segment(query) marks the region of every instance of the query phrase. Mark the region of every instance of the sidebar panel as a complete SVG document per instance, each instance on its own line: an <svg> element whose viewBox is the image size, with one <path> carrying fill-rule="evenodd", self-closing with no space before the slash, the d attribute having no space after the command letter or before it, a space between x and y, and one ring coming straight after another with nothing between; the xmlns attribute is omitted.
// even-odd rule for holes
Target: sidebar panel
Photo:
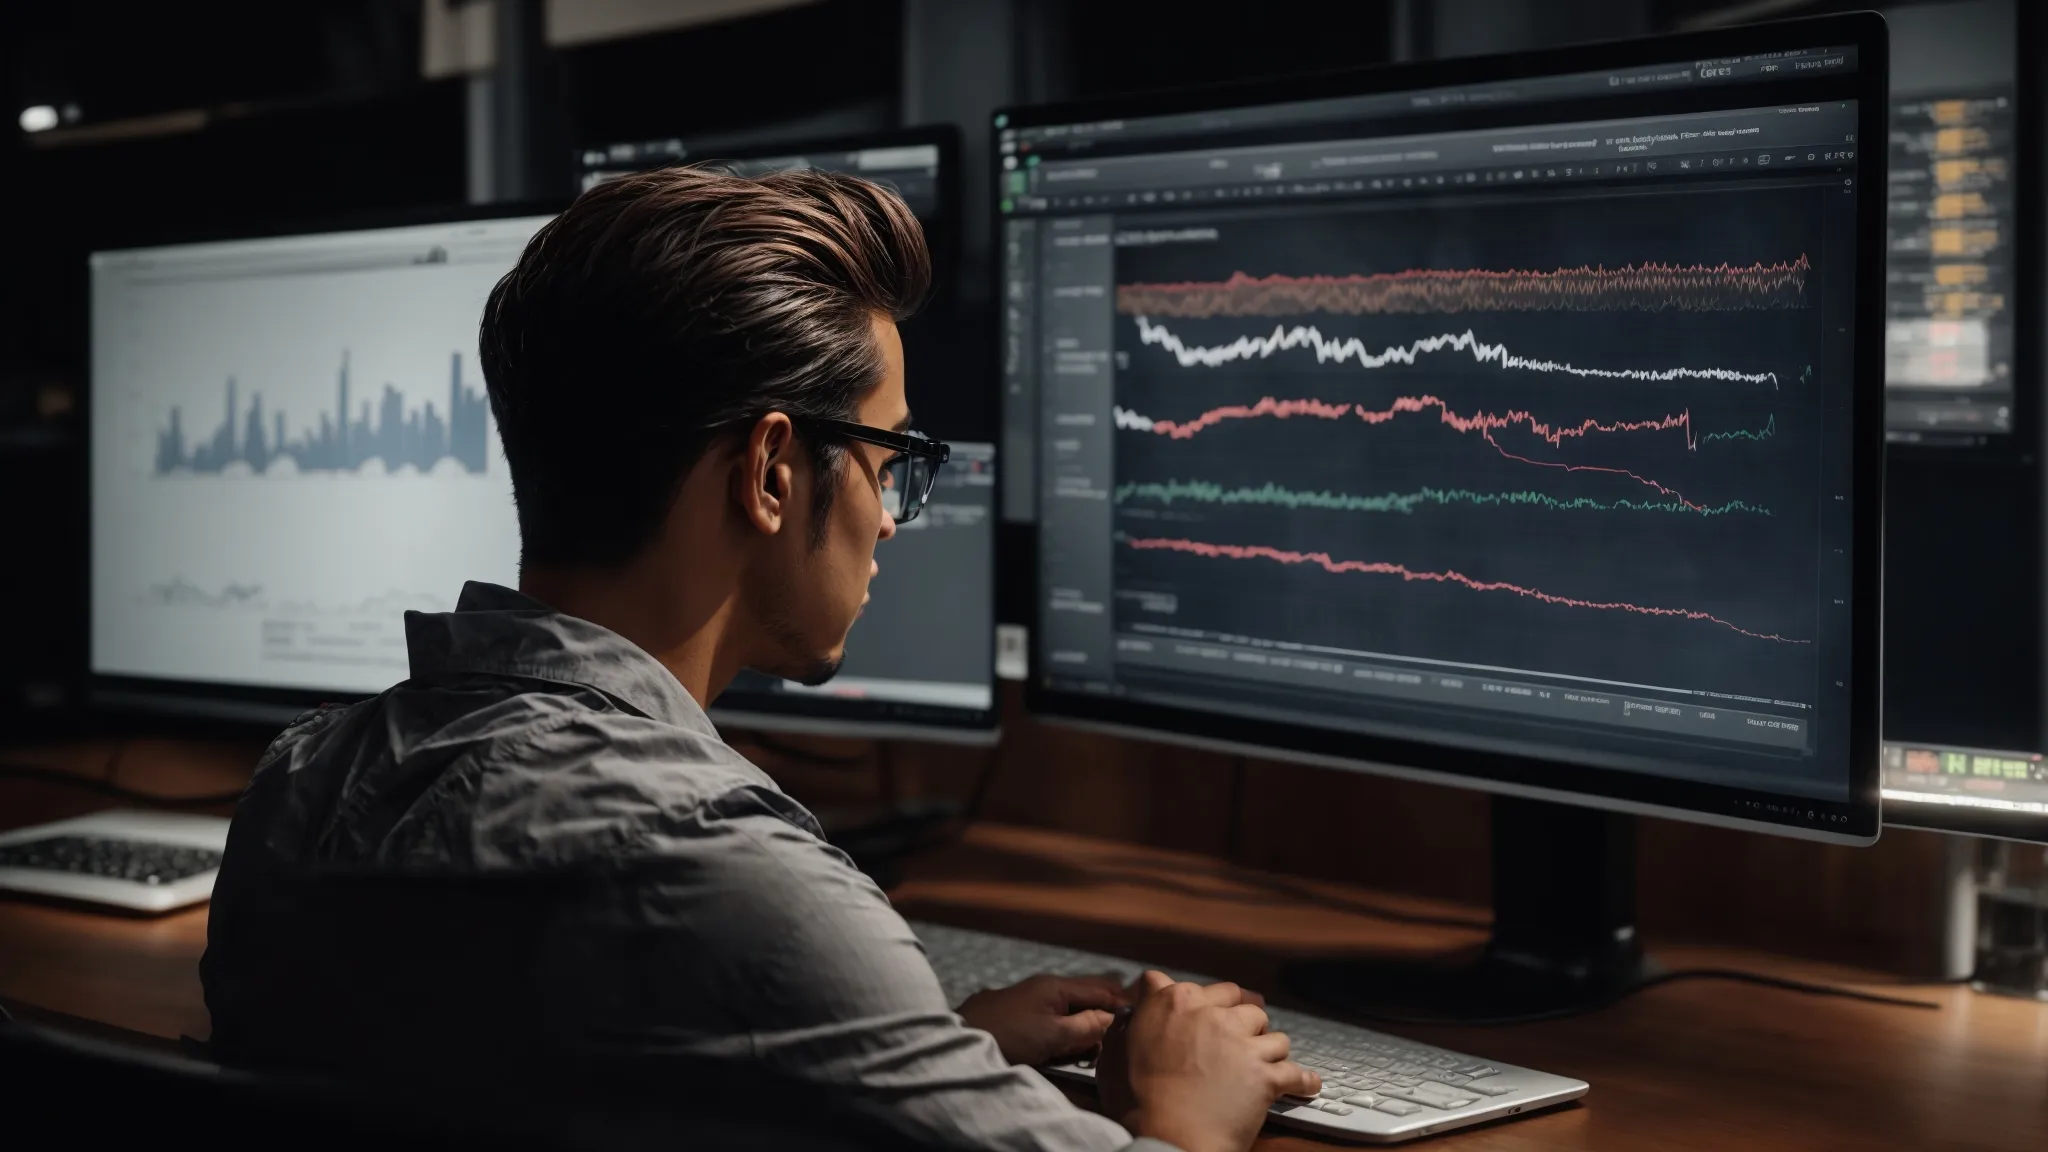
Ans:
<svg viewBox="0 0 2048 1152"><path fill-rule="evenodd" d="M1036 331L1037 287L1040 223L1035 220L1009 220L1004 228L1003 346L1002 459L1004 468L1002 520L1014 523L1028 523L1035 518L1038 497L1037 462L1034 441L1039 414L1038 395L1039 360Z"/></svg>
<svg viewBox="0 0 2048 1152"><path fill-rule="evenodd" d="M1039 268L1039 363L1049 369L1042 376L1041 471L1040 488L1041 594L1048 597L1039 640L1043 675L1107 682L1112 674L1112 532L1113 444L1114 254L1110 216L1088 216L1047 220L1042 226Z"/></svg>

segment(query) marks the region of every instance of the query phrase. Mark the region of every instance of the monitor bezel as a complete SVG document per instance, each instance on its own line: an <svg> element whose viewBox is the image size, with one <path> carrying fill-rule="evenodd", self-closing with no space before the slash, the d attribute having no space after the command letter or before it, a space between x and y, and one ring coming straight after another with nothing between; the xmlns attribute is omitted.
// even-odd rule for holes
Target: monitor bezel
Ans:
<svg viewBox="0 0 2048 1152"><path fill-rule="evenodd" d="M1856 335L1853 375L1877 383L1855 393L1862 402L1853 417L1851 596L1859 607L1848 630L1855 667L1871 669L1848 685L1850 798L1838 806L1642 773L1591 768L1557 759L1487 752L1448 745L1225 715L1197 709L1048 688L1037 642L1032 643L1024 706L1034 715L1067 726L1610 810L1845 844L1873 843L1880 831L1880 769L1882 488L1885 447L1883 324L1874 322ZM992 146L1003 128L1099 121L1447 86L1826 46L1856 48L1860 136L1867 141L1885 140L1890 66L1886 24L1876 13L1858 13L1500 55L1401 64L1297 78L1000 109L990 123ZM1859 173L1867 191L1858 199L1859 269L1882 268L1885 257L1885 151L1867 149ZM1858 275L1855 297L1857 315L1883 316L1883 276ZM1030 526L1036 554L1044 553L1042 516ZM1003 215L990 211L992 235L999 251ZM1034 595L1034 629L1041 632L1046 606ZM999 300L1004 270L996 260L990 271Z"/></svg>

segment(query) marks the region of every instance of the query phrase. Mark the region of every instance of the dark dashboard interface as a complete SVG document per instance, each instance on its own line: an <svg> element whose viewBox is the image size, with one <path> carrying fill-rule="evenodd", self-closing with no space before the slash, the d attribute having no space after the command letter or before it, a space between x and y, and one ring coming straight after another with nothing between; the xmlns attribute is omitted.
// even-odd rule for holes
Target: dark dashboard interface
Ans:
<svg viewBox="0 0 2048 1152"><path fill-rule="evenodd" d="M1047 691L1532 757L1831 802L1850 799L1848 712L1857 207L1862 188L1855 51L1826 48L1474 86L1080 123L997 122L1010 426L1036 434L1012 447L1012 485L1040 526L1034 676Z"/></svg>

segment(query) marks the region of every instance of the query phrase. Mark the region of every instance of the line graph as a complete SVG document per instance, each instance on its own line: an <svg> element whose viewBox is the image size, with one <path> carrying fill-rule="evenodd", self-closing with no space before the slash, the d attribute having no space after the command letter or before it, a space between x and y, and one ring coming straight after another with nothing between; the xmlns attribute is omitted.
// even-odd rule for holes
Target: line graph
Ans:
<svg viewBox="0 0 2048 1152"><path fill-rule="evenodd" d="M1302 552L1262 545L1222 544L1175 537L1136 537L1120 534L1121 543L1138 551L1165 551L1231 560L1264 559L1287 565L1313 564L1332 574L1352 573L1399 576L1404 583L1423 582L1458 585L1476 592L1504 592L1556 606L1707 622L1752 639L1790 645L1808 645L1811 641L1745 628L1707 611L1642 605L1623 601L1596 601L1560 595L1504 581L1480 580L1453 569L1439 571L1417 570L1397 563L1335 559L1326 552Z"/></svg>
<svg viewBox="0 0 2048 1152"><path fill-rule="evenodd" d="M1113 501L1120 505L1136 500L1169 505L1183 501L1225 506L1242 505L1411 515L1422 506L1536 507L1554 511L1619 511L1685 513L1705 516L1774 515L1768 508L1735 499L1708 508L1676 501L1597 500L1589 497L1562 498L1531 490L1480 492L1467 489L1422 487L1416 491L1363 496L1327 491L1294 490L1269 482L1259 486L1228 487L1213 482L1173 480L1126 482L1113 489Z"/></svg>
<svg viewBox="0 0 2048 1152"><path fill-rule="evenodd" d="M1468 353L1474 362L1507 370L1566 375L1580 378L1658 382L1685 380L1780 385L1779 376L1771 371L1752 372L1722 367L1679 367L1655 369L1615 369L1582 367L1567 362L1516 355L1503 344L1487 344L1470 329L1460 333L1443 333L1416 340L1406 345L1389 345L1377 354L1357 337L1326 337L1317 327L1277 325L1268 336L1241 336L1227 343L1212 345L1190 344L1165 327L1142 315L1134 316L1141 344L1163 348L1184 368L1220 368L1243 361L1266 360L1277 354L1305 348L1313 350L1317 364L1356 362L1360 369L1375 370L1394 364L1414 366L1422 356L1448 351Z"/></svg>
<svg viewBox="0 0 2048 1152"><path fill-rule="evenodd" d="M284 411L273 411L266 421L262 393L251 392L245 417L239 405L236 377L226 377L224 419L211 434L188 447L182 407L170 408L167 426L158 431L155 471L161 476L182 472L216 476L238 464L261 476L281 461L294 472L359 473L370 460L380 460L386 474L405 466L426 474L445 458L470 475L487 471L489 434L488 403L481 391L463 384L460 352L451 353L446 418L430 400L409 409L399 390L387 382L373 411L371 400L363 399L358 412L351 412L349 358L344 350L338 371L335 407L293 437L288 435Z"/></svg>
<svg viewBox="0 0 2048 1152"><path fill-rule="evenodd" d="M1099 543L1061 557L1110 558L1106 590L1060 568L1058 587L1084 586L1118 635L1154 624L1188 636L1243 637L1652 684L1704 684L1762 699L1811 698L1828 623L1818 532L1828 522L1830 400L1842 389L1827 310L1849 271L1825 236L1832 202L1800 190L1754 198L1688 192L1682 224L1670 202L1636 195L1509 204L1495 199L1213 214L1213 234L1114 244L1107 271L1091 264L1090 328L1072 327L1081 348L1109 350L1108 372L1039 367L1063 400L1041 424L1088 482L1042 486ZM1231 683L1262 678L1257 669L1148 651L1132 663Z"/></svg>
<svg viewBox="0 0 2048 1152"><path fill-rule="evenodd" d="M1252 405L1220 405L1185 421L1160 420L1114 405L1111 412L1117 429L1149 432L1179 440L1190 439L1209 428L1228 420L1263 418L1289 419L1307 417L1336 421L1350 414L1368 425L1382 425L1403 415L1438 410L1440 423L1462 433L1490 431L1524 425L1534 435L1555 447L1566 441L1598 433L1681 431L1688 451L1696 451L1703 443L1739 440L1758 442L1773 438L1777 429L1774 415L1758 428L1696 433L1689 410L1644 420L1605 422L1590 418L1575 424L1551 424L1525 410L1513 409L1498 414L1481 411L1468 416L1455 413L1448 401L1433 395L1397 397L1388 408L1376 409L1350 403L1313 399L1279 400L1267 395Z"/></svg>
<svg viewBox="0 0 2048 1152"><path fill-rule="evenodd" d="M1496 439L1493 432L1526 423L1532 433L1554 446L1590 434L1677 430L1683 432L1687 451L1696 451L1702 443L1744 440L1758 442L1776 437L1775 415L1759 427L1694 435L1689 411L1646 420L1603 423L1589 418L1576 425L1552 425L1516 409L1500 414L1481 412L1463 417L1452 411L1447 401L1434 396L1399 397L1387 409L1371 409L1358 405L1314 399L1279 400L1268 395L1252 405L1228 405L1210 409L1185 421L1158 420L1120 406L1111 407L1117 429L1147 432L1177 440L1189 440L1208 428L1230 420L1268 418L1287 420L1305 417L1335 421L1351 415L1370 425L1379 425L1404 414L1439 409L1439 423L1462 433L1475 433L1507 460L1568 472L1619 475L1642 484L1698 513L1707 513L1709 506L1692 502L1675 488L1627 468L1541 460L1511 451Z"/></svg>
<svg viewBox="0 0 2048 1152"><path fill-rule="evenodd" d="M1613 267L1583 265L1546 271L1517 269L1409 269L1385 273L1292 276L1283 274L1253 276L1238 270L1224 280L1119 284L1116 293L1117 310L1125 314L1184 318L1269 317L1321 313L1344 315L1437 314L1503 311L1725 311L1793 309L1806 307L1805 286L1812 264L1804 253L1792 260L1775 263L1677 264L1646 262Z"/></svg>

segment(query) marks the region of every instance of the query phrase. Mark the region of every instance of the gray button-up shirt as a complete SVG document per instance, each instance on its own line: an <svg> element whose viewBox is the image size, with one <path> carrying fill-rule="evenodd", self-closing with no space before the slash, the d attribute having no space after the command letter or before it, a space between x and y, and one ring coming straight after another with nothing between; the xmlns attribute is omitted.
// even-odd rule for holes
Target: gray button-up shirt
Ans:
<svg viewBox="0 0 2048 1152"><path fill-rule="evenodd" d="M305 715L268 748L237 810L215 892L202 973L218 1051L231 1062L300 1064L373 1033L389 1048L462 1060L481 1043L741 1061L864 1105L919 1140L953 1146L1062 1152L1160 1146L1073 1105L1034 1070L1007 1063L990 1034L966 1026L947 1003L919 942L883 893L823 838L814 817L728 744L668 669L621 636L504 588L472 582L453 613L406 615L411 678L370 701ZM493 882L572 877L573 899L492 896ZM497 981L520 990L494 1009L520 1017L520 1027L491 1033L492 1003L441 1013ZM350 899L315 898L316 877L360 880ZM467 952L462 973L433 970L444 944ZM361 985L402 986L424 994L351 993Z"/></svg>

